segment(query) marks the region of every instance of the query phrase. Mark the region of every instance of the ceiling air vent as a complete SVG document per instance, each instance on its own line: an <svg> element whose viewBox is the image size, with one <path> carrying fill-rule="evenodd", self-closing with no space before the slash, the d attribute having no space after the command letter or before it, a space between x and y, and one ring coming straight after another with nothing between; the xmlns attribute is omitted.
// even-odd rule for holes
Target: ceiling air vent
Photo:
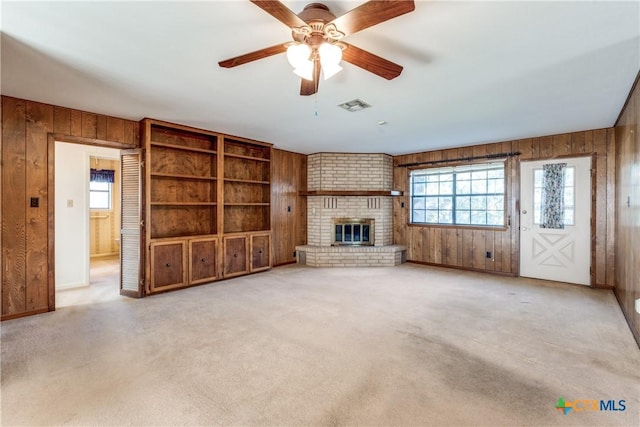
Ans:
<svg viewBox="0 0 640 427"><path fill-rule="evenodd" d="M350 112L353 112L365 109L370 107L372 106L363 101L359 99L354 99L354 100L343 102L345 103L338 104L339 107L344 109Z"/></svg>

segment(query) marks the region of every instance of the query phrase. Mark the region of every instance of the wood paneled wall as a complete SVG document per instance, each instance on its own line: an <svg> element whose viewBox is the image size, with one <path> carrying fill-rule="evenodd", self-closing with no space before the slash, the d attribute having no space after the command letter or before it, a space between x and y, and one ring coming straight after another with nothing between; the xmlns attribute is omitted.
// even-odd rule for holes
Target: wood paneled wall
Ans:
<svg viewBox="0 0 640 427"><path fill-rule="evenodd" d="M640 346L640 314L635 311L635 300L640 299L640 137L639 133L640 117L640 86L637 79L634 87L615 127L617 164L616 181L617 194L615 207L616 219L616 278L615 293L637 341Z"/></svg>
<svg viewBox="0 0 640 427"><path fill-rule="evenodd" d="M293 255L296 245L305 245L307 240L307 217L306 198L299 196L299 191L307 191L307 155L273 149L271 163L272 167L271 176L271 206L274 258L274 265L281 265L297 261Z"/></svg>
<svg viewBox="0 0 640 427"><path fill-rule="evenodd" d="M47 311L53 308L48 296L49 277L53 269L50 251L52 245L49 238L49 230L53 225L53 219L48 216L50 197L53 193L53 176L49 176L49 163L54 160L49 154L48 140L51 133L61 136L116 142L136 148L139 144L139 130L137 122L19 99L3 96L1 102L2 142L1 156L2 168L0 187L2 191L0 214L2 218L2 230L0 241L2 252L1 280L2 300L2 319ZM39 197L39 207L30 207L31 197Z"/></svg>
<svg viewBox="0 0 640 427"><path fill-rule="evenodd" d="M394 198L394 244L407 245L407 259L411 261L483 271L517 275L519 270L519 162L523 160L547 159L565 156L594 155L592 167L595 171L595 192L593 199L594 241L592 255L592 284L596 286L612 286L614 282L614 203L615 199L614 184L615 177L614 128L609 128L475 146L403 155L394 157L394 189L404 191L404 196ZM521 152L521 155L507 160L507 214L511 221L511 226L504 230L475 228L409 225L409 207L408 168L397 166L406 163L424 162L499 153L512 151ZM494 259L486 259L486 251L492 252Z"/></svg>

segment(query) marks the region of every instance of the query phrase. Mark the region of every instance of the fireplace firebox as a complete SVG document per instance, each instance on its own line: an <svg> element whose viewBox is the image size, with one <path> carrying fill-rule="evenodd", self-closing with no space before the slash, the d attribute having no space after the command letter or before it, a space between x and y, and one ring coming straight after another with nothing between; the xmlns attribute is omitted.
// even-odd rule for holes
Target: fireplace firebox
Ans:
<svg viewBox="0 0 640 427"><path fill-rule="evenodd" d="M332 246L339 246L343 245L356 246L374 246L374 219L368 218L333 218L333 239Z"/></svg>

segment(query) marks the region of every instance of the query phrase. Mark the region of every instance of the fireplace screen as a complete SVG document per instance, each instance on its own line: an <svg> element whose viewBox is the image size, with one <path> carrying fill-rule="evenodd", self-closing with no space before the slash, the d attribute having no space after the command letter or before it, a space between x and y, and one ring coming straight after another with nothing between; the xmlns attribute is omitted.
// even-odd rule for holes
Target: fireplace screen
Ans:
<svg viewBox="0 0 640 427"><path fill-rule="evenodd" d="M334 237L332 245L374 245L374 219L337 218L333 220Z"/></svg>

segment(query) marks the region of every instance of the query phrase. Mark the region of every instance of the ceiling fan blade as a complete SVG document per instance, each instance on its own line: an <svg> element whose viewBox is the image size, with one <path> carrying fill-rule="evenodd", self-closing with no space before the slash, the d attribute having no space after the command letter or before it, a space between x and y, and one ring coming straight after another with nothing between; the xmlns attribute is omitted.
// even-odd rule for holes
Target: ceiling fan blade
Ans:
<svg viewBox="0 0 640 427"><path fill-rule="evenodd" d="M330 22L330 24L334 24L338 30L346 35L349 35L375 25L412 11L416 8L413 0L372 0L357 7Z"/></svg>
<svg viewBox="0 0 640 427"><path fill-rule="evenodd" d="M313 81L308 80L304 79L301 80L301 86L300 95L305 96L314 94L318 91L320 72L320 64L319 60L315 60L314 63Z"/></svg>
<svg viewBox="0 0 640 427"><path fill-rule="evenodd" d="M280 44L269 47L253 52L232 58L225 60L219 62L219 67L230 68L250 62L257 60L262 59L275 55L286 52L287 49L284 44Z"/></svg>
<svg viewBox="0 0 640 427"><path fill-rule="evenodd" d="M400 75L403 69L402 66L380 57L350 44L342 42L347 46L341 55L343 60L384 78L388 80L394 79Z"/></svg>
<svg viewBox="0 0 640 427"><path fill-rule="evenodd" d="M250 1L286 25L291 28L298 28L308 25L292 11L279 1L261 0L252 0Z"/></svg>

